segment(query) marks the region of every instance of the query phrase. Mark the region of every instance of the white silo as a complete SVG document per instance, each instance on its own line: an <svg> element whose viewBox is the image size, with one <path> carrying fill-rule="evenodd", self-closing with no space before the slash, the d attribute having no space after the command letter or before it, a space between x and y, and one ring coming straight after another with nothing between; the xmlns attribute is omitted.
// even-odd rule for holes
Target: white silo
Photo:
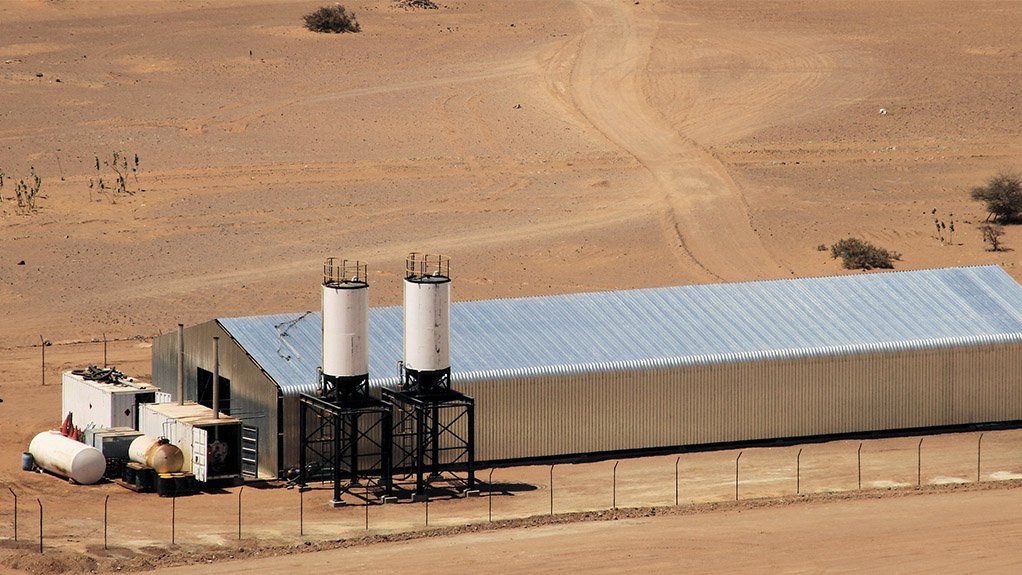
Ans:
<svg viewBox="0 0 1022 575"><path fill-rule="evenodd" d="M429 393L449 389L450 385L450 289L451 283L448 258L442 255L411 253L406 260L404 287L404 350L405 390L421 393Z"/></svg>
<svg viewBox="0 0 1022 575"><path fill-rule="evenodd" d="M334 399L346 398L356 393L367 393L368 379L368 288L365 262L328 258L324 265L322 289L322 347L322 396Z"/></svg>

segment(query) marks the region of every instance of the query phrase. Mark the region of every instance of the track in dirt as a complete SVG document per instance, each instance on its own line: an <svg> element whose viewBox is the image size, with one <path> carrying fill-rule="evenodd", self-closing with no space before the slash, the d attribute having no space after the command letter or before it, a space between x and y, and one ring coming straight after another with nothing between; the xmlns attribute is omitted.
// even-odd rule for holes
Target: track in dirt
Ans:
<svg viewBox="0 0 1022 575"><path fill-rule="evenodd" d="M665 236L678 243L676 253L680 265L698 268L708 280L764 279L776 277L783 271L752 228L741 193L723 165L710 152L664 123L663 119L649 104L642 88L642 80L659 24L652 11L605 0L587 0L578 4L588 25L577 45L568 44L548 62L548 70L570 69L568 84L551 83L557 97L574 109L605 137L637 160L653 179L650 191L663 206L661 221Z"/></svg>

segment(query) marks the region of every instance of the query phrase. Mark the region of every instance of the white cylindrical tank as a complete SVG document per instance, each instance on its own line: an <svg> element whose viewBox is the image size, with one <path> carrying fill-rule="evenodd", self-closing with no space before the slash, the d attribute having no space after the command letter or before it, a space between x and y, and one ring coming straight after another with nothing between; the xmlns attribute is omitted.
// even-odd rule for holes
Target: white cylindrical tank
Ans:
<svg viewBox="0 0 1022 575"><path fill-rule="evenodd" d="M366 266L361 262L328 258L324 266L324 276L322 288L322 309L323 343L322 371L325 375L336 377L362 376L368 374L368 285L366 281Z"/></svg>
<svg viewBox="0 0 1022 575"><path fill-rule="evenodd" d="M69 438L65 437L56 431L48 431L36 435L30 443L29 451L32 455L37 466L45 470L68 478L79 484L94 484L102 478L106 469L106 460L100 450Z"/></svg>
<svg viewBox="0 0 1022 575"><path fill-rule="evenodd" d="M129 447L128 454L130 460L147 466L153 469L158 473L175 473L181 471L184 463L184 457L180 448L170 443L164 438L155 437L150 435L142 435L133 440Z"/></svg>
<svg viewBox="0 0 1022 575"><path fill-rule="evenodd" d="M404 365L406 369L423 372L440 371L450 368L450 280L448 259L444 256L412 253L407 260L404 288Z"/></svg>

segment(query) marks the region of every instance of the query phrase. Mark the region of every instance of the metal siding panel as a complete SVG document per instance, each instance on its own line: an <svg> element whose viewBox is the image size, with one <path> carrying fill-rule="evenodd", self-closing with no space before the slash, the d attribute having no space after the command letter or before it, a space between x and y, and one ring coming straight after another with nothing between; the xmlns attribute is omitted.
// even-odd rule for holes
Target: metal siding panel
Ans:
<svg viewBox="0 0 1022 575"><path fill-rule="evenodd" d="M477 399L478 460L488 461L753 440L1022 419L1022 361L1022 343L992 347L954 348L827 358L794 358L772 361L654 369L642 371L549 375L468 383L465 390ZM973 397L981 397L982 409L975 411ZM964 400L966 409L957 408Z"/></svg>

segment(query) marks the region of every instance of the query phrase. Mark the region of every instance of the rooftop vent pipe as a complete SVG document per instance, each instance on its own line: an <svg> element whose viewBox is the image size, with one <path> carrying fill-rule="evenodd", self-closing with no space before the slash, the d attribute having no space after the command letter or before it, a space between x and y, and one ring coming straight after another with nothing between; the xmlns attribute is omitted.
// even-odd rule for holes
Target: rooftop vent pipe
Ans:
<svg viewBox="0 0 1022 575"><path fill-rule="evenodd" d="M212 407L214 419L219 419L220 411L220 374L219 351L219 337L213 336L214 346L214 356L212 388Z"/></svg>
<svg viewBox="0 0 1022 575"><path fill-rule="evenodd" d="M179 323L178 326L178 352L177 379L177 397L179 406L184 404L184 325Z"/></svg>

